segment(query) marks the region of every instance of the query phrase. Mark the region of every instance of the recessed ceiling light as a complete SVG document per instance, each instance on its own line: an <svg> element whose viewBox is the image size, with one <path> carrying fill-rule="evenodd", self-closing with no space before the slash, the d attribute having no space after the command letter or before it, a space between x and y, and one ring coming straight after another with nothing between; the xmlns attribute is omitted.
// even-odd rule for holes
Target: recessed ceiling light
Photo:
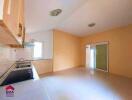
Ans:
<svg viewBox="0 0 132 100"><path fill-rule="evenodd" d="M57 16L62 13L62 10L60 9L57 9L50 11L50 15L53 16Z"/></svg>
<svg viewBox="0 0 132 100"><path fill-rule="evenodd" d="M97 24L95 23L92 23L88 24L88 27L93 27Z"/></svg>

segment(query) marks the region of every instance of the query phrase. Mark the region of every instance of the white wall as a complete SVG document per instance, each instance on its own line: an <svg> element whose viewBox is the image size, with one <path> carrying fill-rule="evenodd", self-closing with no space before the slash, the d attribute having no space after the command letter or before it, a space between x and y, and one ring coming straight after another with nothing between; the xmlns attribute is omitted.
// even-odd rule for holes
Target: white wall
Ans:
<svg viewBox="0 0 132 100"><path fill-rule="evenodd" d="M43 52L42 58L39 59L52 59L53 57L53 32L51 31L47 31L49 32L43 32L31 34L28 34L28 40L26 37L26 41L29 42L32 40L34 40L38 42L42 42L43 44L43 48L42 52ZM13 60L17 60L21 58L23 58L29 60L35 60L35 58L33 56L33 46L27 46L24 48L9 48L8 46L8 50L6 46L6 52L7 50L9 51L3 54L8 54L7 57L8 58Z"/></svg>
<svg viewBox="0 0 132 100"><path fill-rule="evenodd" d="M45 31L47 32L42 32L38 33L28 34L28 38L27 41L31 41L32 39L38 41L39 42L43 42L44 46L43 44L44 48L43 46L43 59L52 59L53 57L53 31Z"/></svg>
<svg viewBox="0 0 132 100"><path fill-rule="evenodd" d="M7 69L13 65L14 61L13 62L14 57L13 59L10 52L11 49L10 48L6 46L0 45L0 77L6 70L7 72Z"/></svg>
<svg viewBox="0 0 132 100"><path fill-rule="evenodd" d="M0 76L12 65L15 61L21 58L28 59L26 60L30 60L34 59L33 56L33 48L29 46L30 47L22 48L13 48L6 46L0 45ZM43 32L35 34L32 34L28 35L28 37L27 41L29 41L33 39L37 41L42 42L44 43L43 56L42 60L43 59L52 59L53 57L53 32L51 31L47 31L49 32Z"/></svg>

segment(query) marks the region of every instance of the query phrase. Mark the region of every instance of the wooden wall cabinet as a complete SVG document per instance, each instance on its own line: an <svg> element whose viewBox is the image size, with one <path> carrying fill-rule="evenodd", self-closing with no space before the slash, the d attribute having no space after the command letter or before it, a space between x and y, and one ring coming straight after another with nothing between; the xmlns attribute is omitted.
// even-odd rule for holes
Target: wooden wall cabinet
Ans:
<svg viewBox="0 0 132 100"><path fill-rule="evenodd" d="M24 0L4 0L3 16L3 20L1 20L1 23L4 27L5 28L3 29L2 29L1 25L0 26L1 28L0 29L1 30L2 30L6 29L7 30L9 30L5 32L8 33L3 35L11 34L9 35L12 36L12 39L9 39L7 35L7 39L6 36L4 38L9 41L4 44L15 45L23 46L25 37L25 32L24 17Z"/></svg>

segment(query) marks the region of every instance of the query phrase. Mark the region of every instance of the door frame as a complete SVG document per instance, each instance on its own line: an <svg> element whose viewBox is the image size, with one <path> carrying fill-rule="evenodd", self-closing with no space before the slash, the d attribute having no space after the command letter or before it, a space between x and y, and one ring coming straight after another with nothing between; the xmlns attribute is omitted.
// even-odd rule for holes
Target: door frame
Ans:
<svg viewBox="0 0 132 100"><path fill-rule="evenodd" d="M98 69L96 66L96 61L95 64L95 70L97 70L105 72L109 72L109 42L107 41L103 42L99 42L95 43L87 44L86 46L87 49L87 46L88 45L91 45L96 47L96 45L100 45L107 44L107 70ZM95 60L96 58L96 51L94 57L95 55Z"/></svg>

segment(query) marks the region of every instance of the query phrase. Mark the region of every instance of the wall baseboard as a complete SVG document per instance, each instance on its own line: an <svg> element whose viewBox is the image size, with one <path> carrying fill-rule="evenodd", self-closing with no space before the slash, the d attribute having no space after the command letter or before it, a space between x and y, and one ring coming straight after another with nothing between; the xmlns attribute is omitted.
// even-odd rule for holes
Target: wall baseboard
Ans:
<svg viewBox="0 0 132 100"><path fill-rule="evenodd" d="M85 66L82 65L78 65L80 66L68 67L60 69L53 70L53 72L58 72L67 70L76 68L83 67Z"/></svg>

